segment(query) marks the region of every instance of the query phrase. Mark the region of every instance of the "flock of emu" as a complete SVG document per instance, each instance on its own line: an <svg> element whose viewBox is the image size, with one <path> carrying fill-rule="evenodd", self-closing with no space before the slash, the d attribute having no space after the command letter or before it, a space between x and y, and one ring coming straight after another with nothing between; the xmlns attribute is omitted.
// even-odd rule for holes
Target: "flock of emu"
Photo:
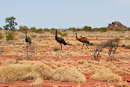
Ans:
<svg viewBox="0 0 130 87"><path fill-rule="evenodd" d="M108 40L104 42L102 42L96 46L96 49L94 53L94 59L97 60L98 60L98 57L103 48L109 47L108 55L108 59L107 59L108 61L110 57L112 62L113 58L114 60L114 55L117 48L119 44L120 39L118 38L114 39ZM82 35L79 39L77 36L77 32L76 35L76 39L81 42L83 43L81 50L82 49L83 49L85 43L87 47L87 49L89 44L90 44L87 38L86 37L82 37ZM55 35L55 39L59 44L60 42L61 48L62 51L62 44L67 45L69 45L69 43L65 42L65 41L62 37L58 37L57 34L57 29ZM26 36L25 41L26 42L31 45L32 44L31 39L28 35L27 37L27 32L25 32L25 38ZM111 52L113 54L111 58Z"/></svg>

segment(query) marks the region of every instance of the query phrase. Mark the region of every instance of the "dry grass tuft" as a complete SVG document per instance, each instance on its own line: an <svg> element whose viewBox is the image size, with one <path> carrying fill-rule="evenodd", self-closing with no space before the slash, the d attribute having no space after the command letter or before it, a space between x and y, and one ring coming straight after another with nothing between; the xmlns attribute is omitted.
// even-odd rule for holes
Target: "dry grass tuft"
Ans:
<svg viewBox="0 0 130 87"><path fill-rule="evenodd" d="M0 69L0 83L5 83L15 81L20 81L27 80L25 81L30 80L35 80L32 84L32 85L39 84L42 82L41 79L43 80L44 79L50 79L52 76L53 71L52 71L50 67L42 63L38 63L40 62L37 63L32 65L30 64L25 64L27 65L23 64L16 64L5 66L1 66Z"/></svg>
<svg viewBox="0 0 130 87"><path fill-rule="evenodd" d="M127 83L123 83L119 82L117 86L118 87L124 87L129 85Z"/></svg>
<svg viewBox="0 0 130 87"><path fill-rule="evenodd" d="M29 65L13 64L15 65L3 66L1 66L0 69L0 83L5 83L13 81L18 81L16 80L22 81L23 80L22 77L31 71L31 66Z"/></svg>
<svg viewBox="0 0 130 87"><path fill-rule="evenodd" d="M74 82L78 83L82 82L86 82L86 78L85 77L81 72L77 71L78 70L74 67L64 66L66 67L61 67L55 70L53 74L53 79L59 81L70 82Z"/></svg>
<svg viewBox="0 0 130 87"><path fill-rule="evenodd" d="M35 64L34 64L32 68L32 72L38 73L42 79L50 79L52 77L53 71L50 67L42 63L37 63Z"/></svg>
<svg viewBox="0 0 130 87"><path fill-rule="evenodd" d="M41 62L39 61L34 61L25 60L17 62L20 64L8 64L10 65L5 64L1 66L0 67L0 83L6 83L14 81L30 81L28 80L35 81L31 84L32 86L41 85L42 81L42 80L46 80L51 79L58 81L70 82L74 82L78 83L82 82L86 82L86 80L85 76L74 67L70 66L68 67L64 67L58 68L58 66L55 70L50 67L46 65L45 64L42 60Z"/></svg>
<svg viewBox="0 0 130 87"><path fill-rule="evenodd" d="M58 47L54 47L54 51L57 51L61 49Z"/></svg>
<svg viewBox="0 0 130 87"><path fill-rule="evenodd" d="M122 81L122 78L116 74L112 73L113 72L109 69L101 69L103 70L99 70L99 72L97 72L91 76L91 80L98 81L112 82L118 82Z"/></svg>

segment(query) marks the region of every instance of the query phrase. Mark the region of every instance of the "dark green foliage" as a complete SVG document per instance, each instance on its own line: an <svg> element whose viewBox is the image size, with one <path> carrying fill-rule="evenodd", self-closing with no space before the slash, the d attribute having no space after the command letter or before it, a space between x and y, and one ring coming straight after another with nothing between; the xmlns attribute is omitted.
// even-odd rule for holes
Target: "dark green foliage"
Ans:
<svg viewBox="0 0 130 87"><path fill-rule="evenodd" d="M43 33L43 29L37 29L34 27L30 28L31 33L32 32L39 33Z"/></svg>
<svg viewBox="0 0 130 87"><path fill-rule="evenodd" d="M55 28L51 28L49 31L50 33L55 34L56 30Z"/></svg>
<svg viewBox="0 0 130 87"><path fill-rule="evenodd" d="M4 26L2 27L6 30L15 30L15 27L17 24L15 21L16 18L12 16L13 17L8 17L5 19L5 23L8 23Z"/></svg>
<svg viewBox="0 0 130 87"><path fill-rule="evenodd" d="M81 28L76 28L72 27L66 30L70 30L74 32L79 31L83 31L83 29Z"/></svg>
<svg viewBox="0 0 130 87"><path fill-rule="evenodd" d="M31 32L35 32L36 30L36 28L35 27L31 27L30 30Z"/></svg>
<svg viewBox="0 0 130 87"><path fill-rule="evenodd" d="M82 29L85 31L92 31L92 28L89 26L84 26Z"/></svg>
<svg viewBox="0 0 130 87"><path fill-rule="evenodd" d="M62 36L67 36L67 33L63 31L63 32L59 30L58 29L58 34ZM54 28L50 30L50 33L55 34L56 32L56 28L55 30Z"/></svg>
<svg viewBox="0 0 130 87"><path fill-rule="evenodd" d="M72 27L67 30L70 30L74 32L76 31L76 28Z"/></svg>
<svg viewBox="0 0 130 87"><path fill-rule="evenodd" d="M2 27L0 27L0 30L2 30Z"/></svg>
<svg viewBox="0 0 130 87"><path fill-rule="evenodd" d="M93 31L99 31L104 32L108 31L108 28L104 27L100 27L102 28L94 28Z"/></svg>
<svg viewBox="0 0 130 87"><path fill-rule="evenodd" d="M7 31L6 34L6 41L10 40L14 40L15 37L14 32L10 31Z"/></svg>
<svg viewBox="0 0 130 87"><path fill-rule="evenodd" d="M43 33L43 29L39 28L41 29L38 29L34 32L39 33Z"/></svg>
<svg viewBox="0 0 130 87"><path fill-rule="evenodd" d="M49 29L48 28L44 28L44 30L45 32L49 32Z"/></svg>
<svg viewBox="0 0 130 87"><path fill-rule="evenodd" d="M64 33L60 31L58 31L58 35L59 34L62 36L67 36L67 33Z"/></svg>
<svg viewBox="0 0 130 87"><path fill-rule="evenodd" d="M26 26L19 26L19 31L29 31L29 28Z"/></svg>

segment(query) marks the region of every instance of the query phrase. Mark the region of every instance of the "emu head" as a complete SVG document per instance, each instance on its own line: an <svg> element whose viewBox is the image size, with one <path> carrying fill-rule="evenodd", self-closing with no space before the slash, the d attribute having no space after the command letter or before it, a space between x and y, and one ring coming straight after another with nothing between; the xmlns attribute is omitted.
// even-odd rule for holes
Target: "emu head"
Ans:
<svg viewBox="0 0 130 87"><path fill-rule="evenodd" d="M77 36L77 33L74 34Z"/></svg>
<svg viewBox="0 0 130 87"><path fill-rule="evenodd" d="M57 28L56 31L55 35L57 36Z"/></svg>

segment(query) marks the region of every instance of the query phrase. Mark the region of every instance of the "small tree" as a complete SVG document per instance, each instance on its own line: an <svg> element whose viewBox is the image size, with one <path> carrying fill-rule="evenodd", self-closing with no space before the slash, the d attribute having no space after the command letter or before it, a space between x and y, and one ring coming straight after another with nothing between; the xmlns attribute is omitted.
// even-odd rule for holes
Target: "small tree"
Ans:
<svg viewBox="0 0 130 87"><path fill-rule="evenodd" d="M5 19L5 23L8 23L4 26L2 27L6 30L15 30L15 27L17 24L15 21L16 18L12 16L13 17L8 17Z"/></svg>
<svg viewBox="0 0 130 87"><path fill-rule="evenodd" d="M19 26L19 31L28 31L30 29L26 26Z"/></svg>
<svg viewBox="0 0 130 87"><path fill-rule="evenodd" d="M45 32L49 32L49 29L48 28L44 28L44 30Z"/></svg>
<svg viewBox="0 0 130 87"><path fill-rule="evenodd" d="M84 26L83 29L85 31L92 31L92 28L89 26Z"/></svg>

